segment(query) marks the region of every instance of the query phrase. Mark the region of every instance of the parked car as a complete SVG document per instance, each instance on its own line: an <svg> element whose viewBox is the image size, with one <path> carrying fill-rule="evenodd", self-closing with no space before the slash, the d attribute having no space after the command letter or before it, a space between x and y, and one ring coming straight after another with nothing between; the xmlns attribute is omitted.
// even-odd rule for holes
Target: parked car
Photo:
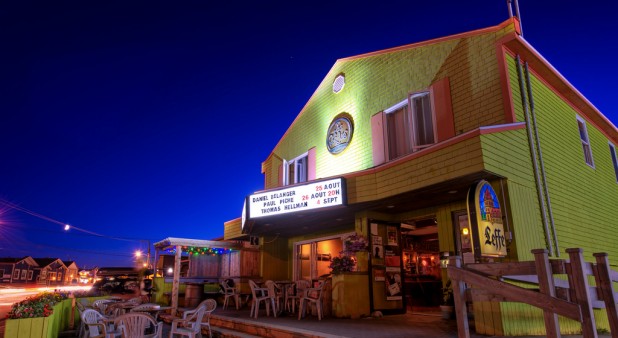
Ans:
<svg viewBox="0 0 618 338"><path fill-rule="evenodd" d="M93 286L94 289L99 290L105 293L115 293L119 294L136 293L139 288L139 280L138 271L132 268L124 268L112 267L110 268L100 268L97 272Z"/></svg>

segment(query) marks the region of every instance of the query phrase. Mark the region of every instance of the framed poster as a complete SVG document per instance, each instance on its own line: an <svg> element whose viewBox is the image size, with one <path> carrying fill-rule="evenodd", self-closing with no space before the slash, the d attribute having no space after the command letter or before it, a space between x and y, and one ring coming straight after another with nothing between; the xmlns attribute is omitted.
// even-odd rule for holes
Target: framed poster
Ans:
<svg viewBox="0 0 618 338"><path fill-rule="evenodd" d="M387 245L392 246L396 246L398 245L397 238L397 228L393 226L388 226L387 229Z"/></svg>
<svg viewBox="0 0 618 338"><path fill-rule="evenodd" d="M384 250L382 245L378 245L374 244L372 248L372 252L373 258L384 258Z"/></svg>
<svg viewBox="0 0 618 338"><path fill-rule="evenodd" d="M377 269L373 270L374 275L374 279L375 281L379 281L384 282L385 280L385 270L381 269Z"/></svg>
<svg viewBox="0 0 618 338"><path fill-rule="evenodd" d="M385 291L386 289L386 300L402 300L402 289L401 270L400 268L386 267L386 273L385 280L386 286Z"/></svg>

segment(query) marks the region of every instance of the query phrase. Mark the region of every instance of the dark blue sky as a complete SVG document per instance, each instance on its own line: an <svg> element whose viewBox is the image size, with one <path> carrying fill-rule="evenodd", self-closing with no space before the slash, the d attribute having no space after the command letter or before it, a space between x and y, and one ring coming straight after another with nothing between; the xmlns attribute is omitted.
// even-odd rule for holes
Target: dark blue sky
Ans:
<svg viewBox="0 0 618 338"><path fill-rule="evenodd" d="M450 1L343 1L298 2L232 1L221 4L208 1L53 1L4 1L0 7L0 198L50 219L46 220L0 205L0 256L57 257L76 261L80 266L131 265L133 250L146 247L138 239L157 241L167 237L212 239L223 235L223 222L240 216L244 196L263 187L261 164L337 59L499 24L508 18L506 0ZM612 1L585 2L520 0L524 37L609 119L618 124L618 105L614 103L618 73L615 60L618 4ZM98 237L74 230L65 233L57 220L104 236Z"/></svg>

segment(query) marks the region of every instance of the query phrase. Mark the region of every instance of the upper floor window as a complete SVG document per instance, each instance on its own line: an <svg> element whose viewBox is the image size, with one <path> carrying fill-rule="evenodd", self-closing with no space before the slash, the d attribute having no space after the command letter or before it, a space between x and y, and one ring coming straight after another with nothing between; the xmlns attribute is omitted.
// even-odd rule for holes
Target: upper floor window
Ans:
<svg viewBox="0 0 618 338"><path fill-rule="evenodd" d="M399 157L424 148L436 142L435 119L434 113L432 109L430 94L429 92L414 93L407 99L400 102L384 111L386 115L386 124L388 155L389 160Z"/></svg>
<svg viewBox="0 0 618 338"><path fill-rule="evenodd" d="M609 143L609 145L610 153L614 169L616 178L617 183L618 181L618 157L616 152L616 148L613 144Z"/></svg>
<svg viewBox="0 0 618 338"><path fill-rule="evenodd" d="M283 184L287 185L304 182L308 182L308 154L306 153L298 157L289 161L283 160Z"/></svg>
<svg viewBox="0 0 618 338"><path fill-rule="evenodd" d="M584 155L585 161L589 166L594 167L594 164L588 135L587 130L586 123L581 117L577 116L578 127L581 141Z"/></svg>

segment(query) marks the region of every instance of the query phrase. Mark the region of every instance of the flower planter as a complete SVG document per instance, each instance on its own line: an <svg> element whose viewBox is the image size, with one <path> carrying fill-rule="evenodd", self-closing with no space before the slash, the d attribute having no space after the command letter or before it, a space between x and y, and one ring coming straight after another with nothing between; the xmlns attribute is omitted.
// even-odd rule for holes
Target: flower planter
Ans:
<svg viewBox="0 0 618 338"><path fill-rule="evenodd" d="M6 319L5 337L20 338L53 338L58 336L58 332L54 332L54 321L57 319L54 314L48 317L16 319Z"/></svg>
<svg viewBox="0 0 618 338"><path fill-rule="evenodd" d="M57 337L61 331L68 330L70 318L70 312L72 307L72 303L71 299L66 299L56 304L53 308L53 313L47 317L24 318L18 319L6 319L5 337L18 338L53 338Z"/></svg>

